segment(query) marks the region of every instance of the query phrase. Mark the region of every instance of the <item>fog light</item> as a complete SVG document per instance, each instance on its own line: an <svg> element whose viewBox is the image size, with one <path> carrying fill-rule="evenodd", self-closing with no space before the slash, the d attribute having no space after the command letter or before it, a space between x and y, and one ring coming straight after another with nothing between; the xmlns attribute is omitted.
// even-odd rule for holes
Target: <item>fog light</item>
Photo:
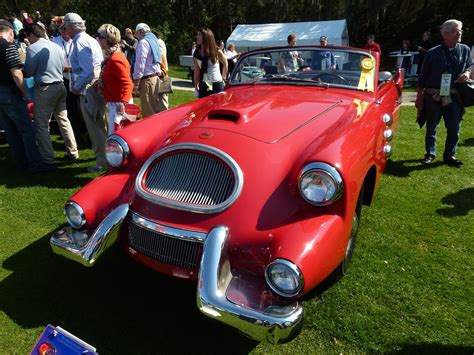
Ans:
<svg viewBox="0 0 474 355"><path fill-rule="evenodd" d="M86 222L85 216L83 211L82 209L77 203L70 201L65 205L64 209L64 213L66 217L68 222L73 228L78 229L82 227Z"/></svg>
<svg viewBox="0 0 474 355"><path fill-rule="evenodd" d="M303 287L303 278L302 274L297 266L289 261L284 259L278 259L268 265L265 273L265 277L268 284L271 289L278 294L284 297L292 297L297 295Z"/></svg>

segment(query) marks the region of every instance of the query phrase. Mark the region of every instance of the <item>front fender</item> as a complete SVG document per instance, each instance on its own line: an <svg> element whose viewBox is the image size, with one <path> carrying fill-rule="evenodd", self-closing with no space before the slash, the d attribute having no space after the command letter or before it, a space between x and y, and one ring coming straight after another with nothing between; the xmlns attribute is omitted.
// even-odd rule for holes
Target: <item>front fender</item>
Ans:
<svg viewBox="0 0 474 355"><path fill-rule="evenodd" d="M81 229L91 229L96 228L99 223L115 208L120 205L129 202L131 194L133 190L133 178L128 174L111 174L98 177L89 183L71 197L69 201L75 202L83 209L86 220L86 225Z"/></svg>
<svg viewBox="0 0 474 355"><path fill-rule="evenodd" d="M297 265L303 274L304 278L304 288L301 295L310 291L327 277L342 261L349 236L352 218L346 218L336 214L331 215L322 215L301 221L281 228L274 234L275 238L272 248L272 259L286 259Z"/></svg>

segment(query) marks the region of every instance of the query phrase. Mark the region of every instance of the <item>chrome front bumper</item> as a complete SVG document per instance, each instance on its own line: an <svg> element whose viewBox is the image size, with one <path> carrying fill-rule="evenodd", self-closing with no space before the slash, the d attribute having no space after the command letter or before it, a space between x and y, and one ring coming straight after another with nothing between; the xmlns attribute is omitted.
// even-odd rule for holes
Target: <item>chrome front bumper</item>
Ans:
<svg viewBox="0 0 474 355"><path fill-rule="evenodd" d="M217 226L211 230L205 241L199 274L197 292L197 303L200 310L207 316L236 328L250 338L275 344L287 342L291 340L299 334L303 323L303 306L297 302L283 306L271 306L262 311L248 308L229 301L226 295L226 291L232 279L230 264L227 257L229 233L228 228L224 226Z"/></svg>
<svg viewBox="0 0 474 355"><path fill-rule="evenodd" d="M129 208L129 204L123 204L114 209L100 224L90 236L86 231L76 230L69 226L55 232L50 240L51 247L55 253L80 263L85 266L89 267L93 266L98 258L117 240L119 232L119 227L127 215Z"/></svg>
<svg viewBox="0 0 474 355"><path fill-rule="evenodd" d="M231 301L226 294L233 279L228 255L229 229L224 226L217 226L211 230L205 239L198 280L197 295L197 305L204 314L216 320L232 326L247 336L256 340L277 344L290 341L298 335L303 323L303 307L299 302L288 303L283 306L273 304L263 309L255 309L244 304L238 304ZM70 227L66 227L54 233L50 241L52 248L54 252L88 267L93 266L97 260L118 238L120 226L129 212L129 204L123 204L112 211L102 222L90 236L86 231L75 230ZM247 295L250 304L255 304L259 302L258 295Z"/></svg>

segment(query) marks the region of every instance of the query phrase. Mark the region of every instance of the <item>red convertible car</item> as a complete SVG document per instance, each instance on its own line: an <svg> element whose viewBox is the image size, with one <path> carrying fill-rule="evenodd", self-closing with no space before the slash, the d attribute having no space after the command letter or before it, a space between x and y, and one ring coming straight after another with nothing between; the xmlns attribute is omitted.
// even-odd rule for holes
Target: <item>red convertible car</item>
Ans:
<svg viewBox="0 0 474 355"><path fill-rule="evenodd" d="M301 298L334 272L344 274L353 252L363 204L370 204L391 150L391 140L399 118L402 86L402 73L379 72L379 53L344 47L271 47L241 55L223 92L169 110L144 119L110 136L106 143L106 154L110 166L106 174L95 179L70 198L64 209L69 226L56 231L51 239L53 251L90 267L112 244L118 242L130 257L152 269L174 277L193 280L197 283L197 305L205 315L236 328L246 335L257 340L278 343L289 341L299 333L304 318Z"/></svg>

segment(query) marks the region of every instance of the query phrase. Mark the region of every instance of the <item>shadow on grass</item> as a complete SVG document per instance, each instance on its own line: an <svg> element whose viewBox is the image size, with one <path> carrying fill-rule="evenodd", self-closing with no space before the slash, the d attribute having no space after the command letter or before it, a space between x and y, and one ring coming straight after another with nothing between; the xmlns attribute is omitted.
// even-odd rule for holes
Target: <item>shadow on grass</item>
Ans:
<svg viewBox="0 0 474 355"><path fill-rule="evenodd" d="M32 174L25 171L18 171L15 163L9 156L9 150L8 146L0 146L0 157L9 157L0 161L0 185L4 185L8 188L22 187L27 186L42 186L52 188L75 188L83 186L93 179L87 172L86 167L76 165L95 160L94 158L86 159L82 159L78 161L68 161L62 157L58 157L55 164L58 169L51 172Z"/></svg>
<svg viewBox="0 0 474 355"><path fill-rule="evenodd" d="M474 138L469 138L459 143L459 146L466 147L473 147L474 145Z"/></svg>
<svg viewBox="0 0 474 355"><path fill-rule="evenodd" d="M4 261L3 268L14 271L0 283L0 310L4 312L20 326L25 328L42 327L49 323L60 326L93 345L102 353L204 353L248 353L258 344L229 328L202 315L196 307L196 283L173 279L153 272L133 262L116 246L107 253L94 268L89 269L57 255L50 250L48 234Z"/></svg>
<svg viewBox="0 0 474 355"><path fill-rule="evenodd" d="M436 161L430 164L425 164L421 163L421 159L412 159L408 160L396 160L398 161L389 160L389 161L385 169L384 174L387 175L399 177L406 177L410 176L410 173L414 171L419 171L434 168L443 165L442 161Z"/></svg>
<svg viewBox="0 0 474 355"><path fill-rule="evenodd" d="M470 355L474 353L474 347L464 346L459 346L439 344L433 344L427 343L425 344L407 344L403 345L402 349L398 351L392 352L388 352L387 354L395 355L396 354L429 354L433 355L450 354L470 354Z"/></svg>
<svg viewBox="0 0 474 355"><path fill-rule="evenodd" d="M473 187L460 190L455 193L450 194L442 198L441 202L447 205L451 205L451 207L445 207L435 210L439 214L448 217L462 216L466 216L473 207L474 203L474 187Z"/></svg>

